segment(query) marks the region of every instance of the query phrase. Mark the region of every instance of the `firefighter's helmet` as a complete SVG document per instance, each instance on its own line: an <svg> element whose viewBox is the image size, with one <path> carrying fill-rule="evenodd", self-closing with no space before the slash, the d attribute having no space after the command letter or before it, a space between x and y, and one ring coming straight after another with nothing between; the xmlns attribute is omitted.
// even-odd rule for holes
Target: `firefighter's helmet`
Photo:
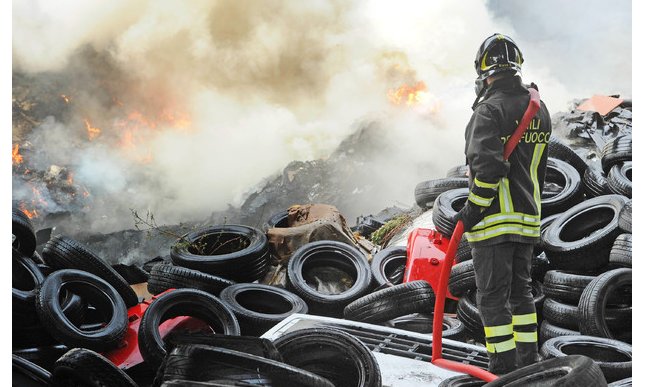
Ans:
<svg viewBox="0 0 645 387"><path fill-rule="evenodd" d="M523 62L523 57L515 42L509 37L503 34L495 33L484 40L477 53L475 60L475 66L478 76L477 80L482 81L490 76L494 74L511 71L521 73L521 66Z"/></svg>

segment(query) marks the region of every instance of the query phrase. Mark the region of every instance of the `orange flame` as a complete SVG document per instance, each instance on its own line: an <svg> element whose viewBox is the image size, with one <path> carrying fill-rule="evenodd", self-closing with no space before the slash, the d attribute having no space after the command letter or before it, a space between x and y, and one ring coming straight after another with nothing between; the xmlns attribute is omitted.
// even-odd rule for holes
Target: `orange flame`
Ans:
<svg viewBox="0 0 645 387"><path fill-rule="evenodd" d="M91 141L93 140L101 134L101 129L94 127L90 124L89 120L85 119L84 121L86 126L87 131L89 140Z"/></svg>
<svg viewBox="0 0 645 387"><path fill-rule="evenodd" d="M388 98L392 104L397 105L403 105L412 106L421 103L427 93L427 87L423 81L418 81L415 85L411 86L404 84L396 89L392 89L388 90L387 94Z"/></svg>
<svg viewBox="0 0 645 387"><path fill-rule="evenodd" d="M14 144L12 150L12 164L15 165L21 164L23 162L23 158L22 156L19 152L19 144Z"/></svg>
<svg viewBox="0 0 645 387"><path fill-rule="evenodd" d="M19 205L19 209L26 215L31 219L38 216L38 212L35 209L30 211L30 210L26 208L26 206L24 202L21 202Z"/></svg>

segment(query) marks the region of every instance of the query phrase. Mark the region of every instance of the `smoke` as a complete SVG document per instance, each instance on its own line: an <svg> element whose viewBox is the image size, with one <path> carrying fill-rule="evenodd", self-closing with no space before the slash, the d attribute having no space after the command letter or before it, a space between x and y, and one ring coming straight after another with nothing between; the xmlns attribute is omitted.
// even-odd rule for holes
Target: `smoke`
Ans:
<svg viewBox="0 0 645 387"><path fill-rule="evenodd" d="M515 37L527 59L525 76L538 84L552 113L565 108L567 100L616 87L608 92L631 93L631 67L618 78L608 73L616 56L632 57L624 41L604 49L616 52L609 61L582 62L587 52L598 40L584 34L582 22L563 23L534 3L530 19L519 18L519 8L503 8L495 1L378 2L312 1L302 2L231 0L185 2L178 0L86 2L30 0L13 4L13 71L33 75L54 74L68 81L59 93L69 93L71 115L48 120L30 134L34 161L44 168L51 164L70 166L76 180L92 194L93 223L83 227L102 232L133 227L128 208L149 209L166 224L200 218L216 210L240 204L248 190L264 178L280 171L289 161L325 158L364 120L380 119L383 123L382 137L392 146L370 165L377 184L383 185L380 196L356 211L375 212L390 203L413 204L413 188L419 181L443 176L447 169L463 162L463 133L473 99L473 55L484 37L501 31ZM428 88L423 101L413 108L392 105L387 98L388 90L422 81ZM616 18L604 21L617 31L626 28L622 19L631 12L619 1ZM577 10L576 21L595 13L594 5ZM86 125L100 129L100 135L90 141Z"/></svg>

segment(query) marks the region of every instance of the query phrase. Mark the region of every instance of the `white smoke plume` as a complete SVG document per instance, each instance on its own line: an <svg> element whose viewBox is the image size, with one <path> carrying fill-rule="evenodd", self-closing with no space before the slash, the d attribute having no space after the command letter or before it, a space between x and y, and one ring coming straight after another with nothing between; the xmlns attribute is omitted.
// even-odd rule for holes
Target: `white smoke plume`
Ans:
<svg viewBox="0 0 645 387"><path fill-rule="evenodd" d="M39 163L70 166L76 179L95 197L93 230L105 232L133 226L128 208L149 209L167 224L202 217L212 211L239 204L248 189L294 160L325 158L362 120L378 118L384 122L386 139L394 144L374 167L374 175L395 176L396 184L384 184L381 195L357 211L375 212L392 203L412 204L414 186L421 180L443 177L447 169L463 162L463 134L473 100L474 55L482 39L497 31L514 37L527 59L524 81L535 81L552 113L565 109L567 101L597 92L631 94L631 59L621 64L620 73L615 72L615 57L631 58L630 2L612 2L614 8L601 10L616 16L605 21L614 35L626 31L618 42L603 36L604 56L585 61L599 40L583 32L585 15L594 15L599 2L587 3L560 15L545 11L545 5L522 2L522 8L505 8L505 2L476 0L456 1L267 1L234 0L70 1L28 0L13 3L13 71L26 74L67 73L74 116L62 122L45 121L29 137ZM413 109L392 105L387 98L388 90L422 81L427 87L426 99ZM87 127L99 128L101 133L90 141Z"/></svg>

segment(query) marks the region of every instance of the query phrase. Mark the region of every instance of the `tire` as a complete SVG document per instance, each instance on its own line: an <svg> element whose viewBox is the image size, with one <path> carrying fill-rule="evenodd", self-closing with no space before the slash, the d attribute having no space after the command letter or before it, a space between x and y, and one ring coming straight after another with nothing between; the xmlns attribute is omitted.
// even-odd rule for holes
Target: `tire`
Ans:
<svg viewBox="0 0 645 387"><path fill-rule="evenodd" d="M632 377L628 377L630 378L627 378L608 384L608 387L632 387Z"/></svg>
<svg viewBox="0 0 645 387"><path fill-rule="evenodd" d="M629 294L625 295L627 303L631 303L632 270L627 268L620 268L603 273L597 277L586 287L581 296L578 306L581 318L580 321L580 332L585 335L608 338L612 339L617 338L611 331L608 326L606 320L606 307L610 294L623 287L629 286Z"/></svg>
<svg viewBox="0 0 645 387"><path fill-rule="evenodd" d="M173 264L218 276L237 282L251 282L263 278L269 268L269 260L268 243L266 235L258 229L241 225L220 225L185 234L182 242L178 242L172 246L170 255ZM204 249L209 253L199 254L194 246L200 243L204 244ZM220 254L214 254L214 250L222 249Z"/></svg>
<svg viewBox="0 0 645 387"><path fill-rule="evenodd" d="M397 285L403 283L403 277L407 260L407 248L404 246L393 246L384 249L375 254L370 264L373 281L376 283L377 287L387 284Z"/></svg>
<svg viewBox="0 0 645 387"><path fill-rule="evenodd" d="M620 232L618 225L618 214L628 199L619 195L606 195L582 202L563 213L548 227L542 236L545 252L554 268L569 270L592 270L600 268L608 263L611 245Z"/></svg>
<svg viewBox="0 0 645 387"><path fill-rule="evenodd" d="M618 236L614 242L610 254L609 262L617 266L631 268L632 266L632 234L626 233Z"/></svg>
<svg viewBox="0 0 645 387"><path fill-rule="evenodd" d="M159 325L164 321L179 316L187 316L196 317L212 327L227 335L240 335L240 328L237 320L233 312L214 296L200 290L190 289L178 289L165 294L154 300L144 313L140 325L138 334L139 348L144 361L154 368L158 367L166 354L165 346L158 329Z"/></svg>
<svg viewBox="0 0 645 387"><path fill-rule="evenodd" d="M607 180L609 189L612 193L622 195L631 198L632 196L632 161L615 164L610 171Z"/></svg>
<svg viewBox="0 0 645 387"><path fill-rule="evenodd" d="M105 351L118 347L125 335L128 325L127 309L123 300L113 287L103 279L90 273L72 269L64 269L55 272L48 276L39 289L36 298L36 309L40 320L45 329L56 339L70 348L81 347L99 351ZM109 321L94 329L81 329L73 324L64 313L60 302L59 295L63 288L79 295L97 308L106 316L110 316Z"/></svg>
<svg viewBox="0 0 645 387"><path fill-rule="evenodd" d="M181 345L173 349L167 356L163 378L164 381L175 380L182 380L196 382L218 381L225 385L238 385L237 382L247 383L251 385L274 386L333 387L331 382L313 373L279 362L253 355L224 348L220 348L197 344Z"/></svg>
<svg viewBox="0 0 645 387"><path fill-rule="evenodd" d="M222 290L229 286L235 284L235 282L219 277L194 270L165 263L157 263L151 270L147 287L149 292L154 295L161 293L171 288L190 288L202 290L215 296L219 296Z"/></svg>
<svg viewBox="0 0 645 387"><path fill-rule="evenodd" d="M459 299L457 309L456 316L464 325L466 334L480 343L485 343L485 338L483 326L479 311L477 308L475 298L476 291L471 291Z"/></svg>
<svg viewBox="0 0 645 387"><path fill-rule="evenodd" d="M452 219L462 207L463 208L467 200L469 193L469 188L460 188L444 192L437 197L433 206L432 213L432 217L433 223L438 231L445 236L450 237L454 229L456 223Z"/></svg>
<svg viewBox="0 0 645 387"><path fill-rule="evenodd" d="M543 317L552 324L564 328L572 330L579 331L579 326L580 316L577 304L573 305L562 303L550 298L546 298L543 307ZM606 320L610 330L631 329L632 312L631 307L625 306L606 308Z"/></svg>
<svg viewBox="0 0 645 387"><path fill-rule="evenodd" d="M80 243L68 237L62 236L56 236L48 241L44 247L42 254L46 264L55 270L64 269L75 269L91 273L103 279L111 285L120 295L128 308L137 305L139 301L137 295L124 278L120 275L109 265L95 254Z"/></svg>
<svg viewBox="0 0 645 387"><path fill-rule="evenodd" d="M23 257L21 253L16 249L12 249L12 314L23 318L36 315L35 306L35 301L37 290L45 280L45 276L43 275L35 262L28 258Z"/></svg>
<svg viewBox="0 0 645 387"><path fill-rule="evenodd" d="M126 373L117 367L109 360L96 352L83 348L76 348L69 351L56 361L52 374L52 378L56 386L65 387L70 387L79 385L100 387L104 386L117 387L137 387L137 385Z"/></svg>
<svg viewBox="0 0 645 387"><path fill-rule="evenodd" d="M553 338L545 342L540 349L540 354L545 358L558 358L570 355L583 355L591 358L599 366L603 373L608 383L626 378L632 376L632 346L616 340L581 335L579 336L568 336Z"/></svg>
<svg viewBox="0 0 645 387"><path fill-rule="evenodd" d="M308 310L307 304L298 296L284 289L273 286L261 284L234 284L223 290L220 296L221 302L234 313L239 323L242 335L259 336L287 317L295 313L306 314Z"/></svg>
<svg viewBox="0 0 645 387"><path fill-rule="evenodd" d="M457 297L460 297L464 295L469 291L476 290L475 274L474 269L474 265L472 259L464 262L456 264L451 268L450 276L448 282L448 288L451 294Z"/></svg>
<svg viewBox="0 0 645 387"><path fill-rule="evenodd" d="M276 213L270 217L263 227L263 231L266 233L269 229L274 228L289 228L288 217L288 210L283 210Z"/></svg>
<svg viewBox="0 0 645 387"><path fill-rule="evenodd" d="M472 250L470 245L466 238L462 238L459 243L456 251L454 259L455 263L461 263L472 259Z"/></svg>
<svg viewBox="0 0 645 387"><path fill-rule="evenodd" d="M548 150L548 157L555 158L566 162L575 168L579 175L579 176L583 176L588 166L584 159L577 154L572 148L567 145L561 140L555 136L551 136L549 141Z"/></svg>
<svg viewBox="0 0 645 387"><path fill-rule="evenodd" d="M453 167L448 170L446 174L447 179L448 178L468 178L469 174L469 167L466 165L458 165L460 166Z"/></svg>
<svg viewBox="0 0 645 387"><path fill-rule="evenodd" d="M611 194L608 184L606 175L601 168L590 165L585 172L583 178L585 193L587 198L591 198L599 196Z"/></svg>
<svg viewBox="0 0 645 387"><path fill-rule="evenodd" d="M390 320L382 324L382 325L404 330L420 333L431 334L433 331L433 314L427 314L415 313ZM458 319L444 315L442 327L442 337L455 340L459 340L462 338L465 328L463 323Z"/></svg>
<svg viewBox="0 0 645 387"><path fill-rule="evenodd" d="M440 194L449 190L460 188L466 188L469 186L469 182L467 178L443 178L439 179L435 179L419 183L415 188L415 201L421 208L426 209L431 207L436 199Z"/></svg>
<svg viewBox="0 0 645 387"><path fill-rule="evenodd" d="M605 173L609 173L609 172L613 166L621 162L632 160L632 138L631 133L627 135L622 135L618 136L604 145L601 155L601 162L602 168Z"/></svg>
<svg viewBox="0 0 645 387"><path fill-rule="evenodd" d="M566 162L549 156L547 162L547 166L544 187L542 191L542 218L563 212L584 200L584 193L580 176L581 176L574 168Z"/></svg>
<svg viewBox="0 0 645 387"><path fill-rule="evenodd" d="M627 233L632 233L632 201L630 198L625 204L621 210L619 214L618 222L619 228L623 231Z"/></svg>
<svg viewBox="0 0 645 387"><path fill-rule="evenodd" d="M228 349L240 352L247 353L276 361L283 362L282 357L275 347L272 341L262 338L247 336L231 336L222 334L208 333L190 333L171 331L164 337L164 341L167 345L167 352L180 345L195 344L199 344Z"/></svg>
<svg viewBox="0 0 645 387"><path fill-rule="evenodd" d="M29 387L51 386L52 380L51 375L48 371L33 363L16 355L12 355L12 376L11 380L12 386Z"/></svg>
<svg viewBox="0 0 645 387"><path fill-rule="evenodd" d="M595 364L593 360L585 356L577 355L568 356L550 359L527 366L502 376L495 380L484 385L487 387L544 387L548 386L567 387L577 387L581 386L590 387L596 387L607 386L607 383L600 368Z"/></svg>
<svg viewBox="0 0 645 387"><path fill-rule="evenodd" d="M558 270L549 270L544 277L543 289L546 296L560 302L566 303L572 305L577 305L581 295L585 288L594 278L593 276L576 274Z"/></svg>
<svg viewBox="0 0 645 387"><path fill-rule="evenodd" d="M285 363L301 368L326 378L336 386L359 386L372 387L381 386L381 374L379 366L372 352L361 341L349 334L339 330L324 328L307 328L288 333L276 339L274 343L284 359Z"/></svg>
<svg viewBox="0 0 645 387"><path fill-rule="evenodd" d="M324 240L313 242L303 245L294 252L289 260L287 274L288 288L303 299L307 304L311 314L335 317L341 317L345 306L364 295L368 292L371 280L371 272L365 256L358 250L352 246L341 242ZM308 284L314 284L316 280L315 273L319 268L332 269L351 277L352 284L345 290L335 294L326 294Z"/></svg>
<svg viewBox="0 0 645 387"><path fill-rule="evenodd" d="M12 234L16 237L15 246L25 257L30 257L34 254L36 247L36 238L33 224L28 216L24 212L17 208L12 208Z"/></svg>
<svg viewBox="0 0 645 387"><path fill-rule="evenodd" d="M418 280L389 287L369 294L358 299L347 305L344 309L344 318L350 320L372 323L377 323L386 321L398 317L414 313L432 313L434 305L435 297L431 286L424 280Z"/></svg>
<svg viewBox="0 0 645 387"><path fill-rule="evenodd" d="M552 338L564 336L576 336L580 335L580 331L568 329L561 327L552 324L544 319L540 325L539 334L539 343L541 344Z"/></svg>
<svg viewBox="0 0 645 387"><path fill-rule="evenodd" d="M478 387L483 386L487 383L482 380L469 375L460 375L444 379L437 387Z"/></svg>

